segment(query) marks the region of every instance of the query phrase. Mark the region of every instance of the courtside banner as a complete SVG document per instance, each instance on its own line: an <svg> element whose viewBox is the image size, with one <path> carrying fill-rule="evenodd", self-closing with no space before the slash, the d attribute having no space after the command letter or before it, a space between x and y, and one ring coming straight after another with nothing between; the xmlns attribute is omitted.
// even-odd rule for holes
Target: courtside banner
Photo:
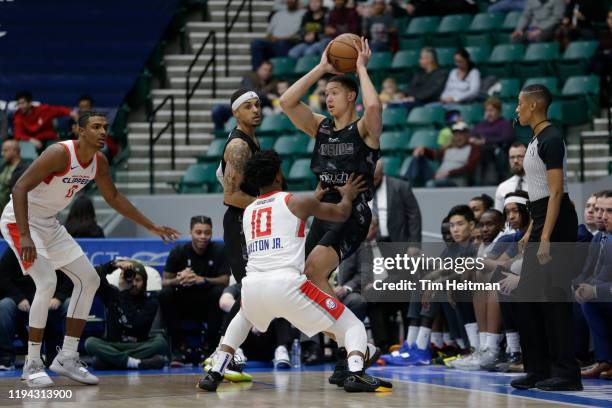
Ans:
<svg viewBox="0 0 612 408"><path fill-rule="evenodd" d="M471 302L475 293L481 293L497 297L500 301L517 302L539 302L612 301L612 254L606 254L598 264L596 258L602 248L596 243L551 243L547 246L536 242L523 244L509 242L475 245L471 244L461 245L454 243L384 243L371 241L363 244L354 255L355 259L345 261L338 271L339 282L344 283L357 275L361 294L367 302L416 302L424 304L435 302Z"/></svg>

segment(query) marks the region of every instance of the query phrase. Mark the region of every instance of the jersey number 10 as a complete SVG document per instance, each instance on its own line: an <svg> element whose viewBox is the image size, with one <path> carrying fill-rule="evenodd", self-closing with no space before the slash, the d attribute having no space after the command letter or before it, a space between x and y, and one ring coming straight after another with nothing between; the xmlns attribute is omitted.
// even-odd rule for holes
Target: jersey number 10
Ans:
<svg viewBox="0 0 612 408"><path fill-rule="evenodd" d="M256 210L252 212L251 229L252 235L252 239L264 237L272 235L271 221L272 211L272 207L264 207ZM262 230L262 215L265 215L265 229Z"/></svg>

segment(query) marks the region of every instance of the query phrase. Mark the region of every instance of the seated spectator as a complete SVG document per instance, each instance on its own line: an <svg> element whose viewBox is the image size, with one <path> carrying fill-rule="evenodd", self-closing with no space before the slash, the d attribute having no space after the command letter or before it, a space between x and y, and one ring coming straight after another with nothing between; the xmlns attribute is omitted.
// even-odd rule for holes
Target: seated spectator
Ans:
<svg viewBox="0 0 612 408"><path fill-rule="evenodd" d="M391 34L397 32L392 14L386 9L386 0L374 0L371 9L371 15L364 19L363 35L369 39L369 46L373 52L382 52L391 50Z"/></svg>
<svg viewBox="0 0 612 408"><path fill-rule="evenodd" d="M591 63L592 71L601 76L601 89L605 89L605 73L612 72L612 10L608 10L605 29L600 33L599 44L596 53ZM609 102L603 100L605 92L602 92L602 102ZM605 104L601 105L605 107Z"/></svg>
<svg viewBox="0 0 612 408"><path fill-rule="evenodd" d="M598 235L604 234L606 230L605 222L603 217L604 213L603 203L604 197L608 192L608 190L604 190L596 193L595 212L595 223L597 228L597 232L593 236L594 238Z"/></svg>
<svg viewBox="0 0 612 408"><path fill-rule="evenodd" d="M446 105L469 102L473 100L479 95L481 82L481 78L480 71L476 68L471 60L468 52L464 49L458 49L454 56L456 68L451 71L446 82L444 89L440 97L440 102Z"/></svg>
<svg viewBox="0 0 612 408"><path fill-rule="evenodd" d="M163 288L160 294L160 303L163 315L167 325L172 343L174 357L171 366L180 366L186 363L186 357L179 352L183 342L181 323L186 320L191 320L207 323L207 338L208 350L203 350L205 354L210 354L211 350L217 347L220 337L219 331L221 326L223 314L219 307L219 300L223 291L229 281L229 265L224 254L223 243L211 242L212 232L212 222L210 218L205 216L196 216L191 218L190 225L191 242L177 245L170 253L167 259L163 275ZM191 361L196 365L200 361Z"/></svg>
<svg viewBox="0 0 612 408"><path fill-rule="evenodd" d="M482 194L479 196L474 197L469 201L468 205L474 214L476 222L480 222L480 218L483 213L493 208L494 204L493 198L486 194Z"/></svg>
<svg viewBox="0 0 612 408"><path fill-rule="evenodd" d="M595 215L595 211L597 196L598 195L594 193L590 195L585 204L583 215L584 222L579 225L578 232L578 242L590 242L592 239L594 234L598 232L598 230Z"/></svg>
<svg viewBox="0 0 612 408"><path fill-rule="evenodd" d="M324 33L325 21L326 20L327 8L323 7L323 0L310 0L308 8L302 19L301 26L301 42L289 50L288 56L292 58L297 59L305 55L314 55L316 52L316 47L311 47L319 41Z"/></svg>
<svg viewBox="0 0 612 408"><path fill-rule="evenodd" d="M478 6L473 0L409 0L405 7L407 13L411 16L444 16L450 14L476 14L479 10Z"/></svg>
<svg viewBox="0 0 612 408"><path fill-rule="evenodd" d="M561 52L565 51L570 42L580 39L587 39L595 37L595 33L593 23L601 21L604 11L599 0L569 0L567 3L564 16L561 23L556 32L556 39L560 44L560 48Z"/></svg>
<svg viewBox="0 0 612 408"><path fill-rule="evenodd" d="M501 116L502 103L498 98L490 97L484 102L485 110L485 115L484 120L476 124L472 131L473 136L470 142L481 145L481 159L478 168L478 172L480 183L484 185L498 184L506 171L506 166L504 158L500 156L502 151L504 155L508 148L515 138L514 129L511 122Z"/></svg>
<svg viewBox="0 0 612 408"><path fill-rule="evenodd" d="M323 79L318 79L316 87L313 93L309 96L308 101L309 107L315 112L319 113L323 113L327 111L326 96L326 90L327 80Z"/></svg>
<svg viewBox="0 0 612 408"><path fill-rule="evenodd" d="M553 39L557 27L562 20L565 10L565 0L549 0L545 1L537 0L527 0L524 10L514 31L511 35L512 39L517 42L536 42L549 41Z"/></svg>
<svg viewBox="0 0 612 408"><path fill-rule="evenodd" d="M2 145L2 157L4 162L0 167L0 213L10 200L10 195L16 182L23 173L28 168L28 163L22 161L20 154L20 148L19 143L15 140L5 140Z"/></svg>
<svg viewBox="0 0 612 408"><path fill-rule="evenodd" d="M440 160L441 164L434 176L434 179L427 182L427 187L438 187L465 186L470 185L474 170L478 162L480 155L479 146L469 143L469 127L463 122L458 122L452 127L453 135L452 143L449 147L440 149L433 149L422 147L416 148L413 153L414 157L418 158L424 156L431 160Z"/></svg>
<svg viewBox="0 0 612 408"><path fill-rule="evenodd" d="M525 177L525 172L523 166L523 162L526 152L526 146L519 142L515 142L509 148L508 153L510 168L512 175L510 178L499 184L496 190L495 197L495 209L503 212L504 206L504 198L508 193L520 190L525 191L529 191Z"/></svg>
<svg viewBox="0 0 612 408"><path fill-rule="evenodd" d="M505 13L515 11L523 11L525 7L526 0L490 0L492 4L488 7L487 11L490 13L499 12L503 12Z"/></svg>
<svg viewBox="0 0 612 408"><path fill-rule="evenodd" d="M161 334L150 337L150 331L159 308L159 301L156 292L147 292L147 285L148 277L144 266L138 262L127 260L115 261L96 267L101 279L101 284L98 292L102 298L107 311L105 339L90 337L86 340L84 347L88 354L94 358L94 366L96 370L113 369L161 369L165 364L165 356L168 352L168 344ZM117 268L121 269L118 288L108 283L107 276Z"/></svg>
<svg viewBox="0 0 612 408"><path fill-rule="evenodd" d="M383 104L383 108L391 107L396 106L405 101L405 94L399 90L396 80L393 78L386 78L382 84L382 90L378 97Z"/></svg>
<svg viewBox="0 0 612 408"><path fill-rule="evenodd" d="M437 140L437 144L442 147L447 147L451 144L452 140L452 127L455 123L464 122L460 111L456 110L447 110L445 113L445 120L446 126L439 131Z"/></svg>
<svg viewBox="0 0 612 408"><path fill-rule="evenodd" d="M273 66L269 61L263 61L255 71L251 72L243 77L241 83L241 88L253 90L258 94L263 107L271 107L271 100L279 97L276 95L277 87L277 80L272 78ZM213 106L211 113L216 132L222 132L226 121L233 115L230 104L220 104Z"/></svg>
<svg viewBox="0 0 612 408"><path fill-rule="evenodd" d="M58 140L59 137L53 126L53 119L60 117L71 116L76 122L78 119L78 114L69 107L56 106L41 104L37 106L33 106L32 101L32 94L28 91L22 91L16 94L16 98L18 109L15 113L13 119L13 132L15 140L29 141L35 146L38 151L42 151L47 145Z"/></svg>
<svg viewBox="0 0 612 408"><path fill-rule="evenodd" d="M284 113L280 105L280 98L289 87L289 82L285 80L277 82L277 86L274 97L271 101L273 112L275 114L280 114Z"/></svg>
<svg viewBox="0 0 612 408"><path fill-rule="evenodd" d="M16 333L23 332L28 323L29 313L34 297L36 287L32 278L28 275L23 274L18 261L13 251L8 247L0 259L0 295L4 292L4 297L0 296L0 370L14 369L15 353L12 344ZM72 284L63 273L56 271L57 277L57 285L49 306L49 312L43 338L45 359L46 364L50 365L57 354L57 350L63 339L63 321L66 316L69 302L66 301L72 292Z"/></svg>
<svg viewBox="0 0 612 408"><path fill-rule="evenodd" d="M435 49L428 47L422 49L420 53L419 64L421 71L417 72L412 79L408 91L407 102L412 104L409 108L437 101L444 90L448 74L446 70L441 69L438 65L437 55Z"/></svg>
<svg viewBox="0 0 612 408"><path fill-rule="evenodd" d="M612 335L610 331L609 318L612 313L612 245L611 239L612 235L612 192L606 191L601 202L606 232L596 235L591 244L586 264L578 280L574 282L575 298L580 303L592 335L595 353L596 366L583 370L581 374L583 378L595 378L612 379Z"/></svg>
<svg viewBox="0 0 612 408"><path fill-rule="evenodd" d="M347 33L352 33L357 35L361 35L361 19L355 8L351 8L347 7L347 0L334 0L334 8L329 12L324 30L324 35L321 40L313 44L309 49L309 55L321 55L331 40L339 35Z"/></svg>
<svg viewBox="0 0 612 408"><path fill-rule="evenodd" d="M97 224L95 209L92 200L85 195L80 195L73 202L64 225L69 234L75 238L104 238L105 236L103 229Z"/></svg>
<svg viewBox="0 0 612 408"><path fill-rule="evenodd" d="M299 8L299 4L298 0L286 0L287 10L279 11L274 14L267 28L267 35L265 39L260 39L254 40L251 44L252 66L254 71L259 67L264 60L274 57L286 57L290 49L296 44L299 39L299 34L300 26L305 10Z"/></svg>

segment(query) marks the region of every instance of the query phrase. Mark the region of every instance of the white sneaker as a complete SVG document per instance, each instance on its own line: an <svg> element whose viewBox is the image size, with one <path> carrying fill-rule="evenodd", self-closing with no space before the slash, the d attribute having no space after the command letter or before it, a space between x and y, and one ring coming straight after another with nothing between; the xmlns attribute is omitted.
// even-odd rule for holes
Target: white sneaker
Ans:
<svg viewBox="0 0 612 408"><path fill-rule="evenodd" d="M90 385L96 385L99 383L99 379L88 371L86 364L79 359L79 354L75 353L60 351L51 364L50 369L56 373L63 375L75 381Z"/></svg>
<svg viewBox="0 0 612 408"><path fill-rule="evenodd" d="M243 365L246 364L247 360L248 360L243 351L241 348L238 348L235 352L234 354L235 360L238 360L238 363Z"/></svg>
<svg viewBox="0 0 612 408"><path fill-rule="evenodd" d="M44 364L40 358L31 359L27 359L24 365L21 380L25 381L28 387L33 388L40 388L49 387L53 385L54 383L45 370Z"/></svg>
<svg viewBox="0 0 612 408"><path fill-rule="evenodd" d="M274 356L274 367L278 369L286 369L291 368L290 358L286 346L278 346L275 351Z"/></svg>
<svg viewBox="0 0 612 408"><path fill-rule="evenodd" d="M487 366L493 363L498 359L499 353L498 351L491 349L487 349L481 354L479 362L481 367L486 366Z"/></svg>
<svg viewBox="0 0 612 408"><path fill-rule="evenodd" d="M481 361L483 354L487 352L486 348L485 350L480 350L475 352L470 355L470 358L466 358L465 360L456 360L454 366L455 368L463 370L479 370L481 365L480 361Z"/></svg>

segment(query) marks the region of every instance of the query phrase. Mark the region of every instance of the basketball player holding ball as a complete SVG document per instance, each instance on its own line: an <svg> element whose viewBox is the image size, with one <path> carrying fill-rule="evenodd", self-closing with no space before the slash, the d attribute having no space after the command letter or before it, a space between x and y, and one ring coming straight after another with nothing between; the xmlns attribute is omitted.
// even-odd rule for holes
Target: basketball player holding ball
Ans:
<svg viewBox="0 0 612 408"><path fill-rule="evenodd" d="M328 45L318 65L291 86L280 98L280 105L296 127L316 140L310 168L317 176L324 193L321 201L336 204L341 201L341 196L336 189L346 183L351 173L363 176L367 183L367 190L359 194L354 201L351 216L345 222L329 222L315 218L306 240L306 259L304 272L309 280L329 295L335 296L328 280L330 273L344 260L355 252L366 237L372 216L368 203L373 197L373 179L376 163L379 157L379 143L382 126L382 105L366 69L371 53L367 40L351 34L345 34L338 37ZM332 119L313 112L301 100L311 87L325 74L336 74L326 84L326 104ZM343 344L339 344L340 354L334 373L329 380L331 384L342 385L347 375L346 356ZM357 117L356 102L359 89L355 81L350 77L337 74L355 71L360 83L365 112L362 118Z"/></svg>

